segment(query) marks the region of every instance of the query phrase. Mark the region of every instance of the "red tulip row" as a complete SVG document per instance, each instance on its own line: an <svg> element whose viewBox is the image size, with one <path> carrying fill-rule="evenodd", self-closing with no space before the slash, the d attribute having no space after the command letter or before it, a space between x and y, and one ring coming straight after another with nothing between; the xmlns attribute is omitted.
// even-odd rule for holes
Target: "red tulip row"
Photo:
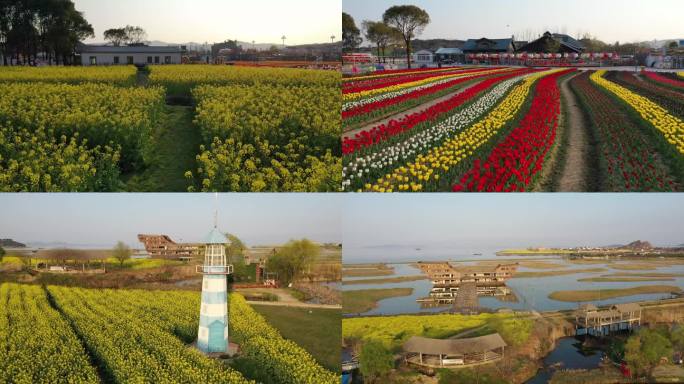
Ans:
<svg viewBox="0 0 684 384"><path fill-rule="evenodd" d="M684 89L684 81L678 80L663 76L654 72L648 71L644 71L643 74L649 79L654 81L658 83L665 84L676 87Z"/></svg>
<svg viewBox="0 0 684 384"><path fill-rule="evenodd" d="M555 141L556 133L560 111L560 93L558 85L558 78L575 70L571 69L544 76L537 84L530 108L517 127L500 143L496 146L485 161L476 158L471 169L464 174L459 183L452 187L453 192L468 191L507 192L524 191L531 183L534 177L542 168L547 153Z"/></svg>
<svg viewBox="0 0 684 384"><path fill-rule="evenodd" d="M369 130L357 133L353 138L344 138L342 144L343 154L347 155L363 148L377 144L393 136L411 129L418 124L428 121L436 120L479 95L486 90L505 80L532 71L527 69L511 72L485 80L455 95L449 99L436 104L422 111L405 115L405 117L399 120L391 120L386 124L381 124Z"/></svg>
<svg viewBox="0 0 684 384"><path fill-rule="evenodd" d="M395 97L388 99L376 101L371 103L359 106L342 112L342 119L345 120L357 116L366 114L398 104L406 101L420 98L427 95L433 94L471 80L492 75L490 73L458 78L448 82L435 85L431 87L414 91Z"/></svg>
<svg viewBox="0 0 684 384"><path fill-rule="evenodd" d="M392 86L441 76L451 75L463 73L478 72L484 70L481 68L477 68L473 69L454 69L453 71L435 72L411 74L403 76L395 76L388 78L386 77L357 82L349 82L343 85L342 90L344 94L353 93Z"/></svg>
<svg viewBox="0 0 684 384"><path fill-rule="evenodd" d="M585 73L571 80L570 84L583 105L591 121L599 147L599 162L602 174L600 189L607 191L669 191L676 190L676 184L662 160L650 137L625 114L620 105L610 96L605 93L589 80L590 73Z"/></svg>

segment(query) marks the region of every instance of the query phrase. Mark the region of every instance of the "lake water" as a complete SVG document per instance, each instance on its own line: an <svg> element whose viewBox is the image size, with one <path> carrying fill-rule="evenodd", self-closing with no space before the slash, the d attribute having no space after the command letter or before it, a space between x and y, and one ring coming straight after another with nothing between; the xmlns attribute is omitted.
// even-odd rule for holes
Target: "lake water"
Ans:
<svg viewBox="0 0 684 384"><path fill-rule="evenodd" d="M548 382L551 378L556 369L593 369L598 367L603 353L599 349L588 354L584 354L577 348L577 344L581 342L573 337L558 339L556 346L552 352L543 359L544 368L540 369L534 377L525 383L528 384L543 384ZM560 363L560 366L555 365Z"/></svg>
<svg viewBox="0 0 684 384"><path fill-rule="evenodd" d="M479 297L480 306L492 309L509 308L516 310L530 310L545 311L577 308L580 303L558 301L547 298L551 292L563 290L579 290L625 288L646 285L673 285L684 289L684 277L677 277L672 281L610 282L579 282L578 279L600 276L604 274L645 272L664 273L684 273L684 265L659 266L657 269L644 271L611 269L611 264L602 263L592 264L573 264L558 256L524 258L529 261L542 259L550 263L565 265L565 268L558 267L553 269L574 269L605 268L603 272L580 272L568 275L540 277L516 278L508 280L506 284L513 292L517 298L517 302L501 301L496 297ZM425 312L439 312L448 310L449 306L424 308L415 299L428 297L432 284L427 278L423 280L395 283L342 285L342 291L366 289L399 288L408 287L413 289L412 295L408 296L391 298L379 301L378 307L362 314L367 315L412 313ZM422 275L421 271L409 264L387 264L394 268L394 275L367 277L345 277L344 280L362 280L399 276ZM592 304L601 305L666 298L671 295L667 294L645 294L621 297L604 300L593 300ZM493 260L504 263L517 257L497 257L490 253L479 256L464 255L459 258L450 258L451 261L466 260L476 261ZM518 272L540 272L545 270L519 267ZM645 262L635 261L640 264Z"/></svg>

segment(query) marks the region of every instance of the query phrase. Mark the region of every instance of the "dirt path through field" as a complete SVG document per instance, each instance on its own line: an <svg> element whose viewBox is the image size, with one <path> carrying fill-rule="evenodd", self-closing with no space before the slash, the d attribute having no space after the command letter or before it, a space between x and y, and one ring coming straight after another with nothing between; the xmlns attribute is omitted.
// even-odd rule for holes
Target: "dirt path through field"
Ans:
<svg viewBox="0 0 684 384"><path fill-rule="evenodd" d="M481 82L483 80L478 80L455 91L441 97L419 105L413 108L406 110L400 112L390 116L367 124L363 126L343 133L343 138L352 137L357 133L365 130L369 130L381 124L386 124L391 120L398 120L402 118L406 115L416 113L426 109L434 105L449 99L457 95Z"/></svg>
<svg viewBox="0 0 684 384"><path fill-rule="evenodd" d="M587 192L588 155L590 150L586 127L582 112L574 95L570 89L568 83L573 76L562 81L561 86L561 92L566 101L567 112L569 118L567 119L568 125L564 127L567 138L566 157L558 185L557 192Z"/></svg>

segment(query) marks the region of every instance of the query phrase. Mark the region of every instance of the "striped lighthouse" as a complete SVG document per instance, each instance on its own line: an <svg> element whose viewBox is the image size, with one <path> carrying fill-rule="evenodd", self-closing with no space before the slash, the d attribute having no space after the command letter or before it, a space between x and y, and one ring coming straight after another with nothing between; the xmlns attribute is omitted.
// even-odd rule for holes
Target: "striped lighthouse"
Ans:
<svg viewBox="0 0 684 384"><path fill-rule="evenodd" d="M217 229L216 224L214 228L207 236L205 240L205 257L204 264L196 266L196 271L203 274L199 327L197 345L200 350L206 353L221 352L228 352L228 329L227 306L227 275L232 273L233 269L232 265L227 265L225 251L226 237Z"/></svg>

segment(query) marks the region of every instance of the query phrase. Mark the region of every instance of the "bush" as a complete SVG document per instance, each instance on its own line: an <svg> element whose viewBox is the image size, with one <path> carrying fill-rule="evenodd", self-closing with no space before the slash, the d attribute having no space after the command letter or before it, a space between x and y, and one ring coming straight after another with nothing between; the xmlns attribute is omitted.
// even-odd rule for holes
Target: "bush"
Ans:
<svg viewBox="0 0 684 384"><path fill-rule="evenodd" d="M360 370L366 380L371 383L378 379L379 379L388 374L394 368L394 359L392 354L382 343L374 341L367 341L362 347L359 358Z"/></svg>

